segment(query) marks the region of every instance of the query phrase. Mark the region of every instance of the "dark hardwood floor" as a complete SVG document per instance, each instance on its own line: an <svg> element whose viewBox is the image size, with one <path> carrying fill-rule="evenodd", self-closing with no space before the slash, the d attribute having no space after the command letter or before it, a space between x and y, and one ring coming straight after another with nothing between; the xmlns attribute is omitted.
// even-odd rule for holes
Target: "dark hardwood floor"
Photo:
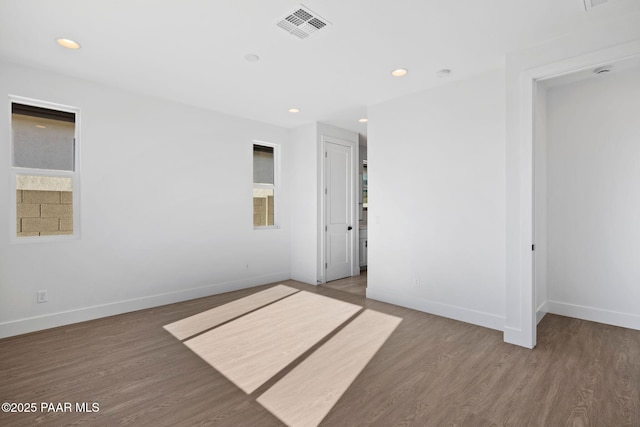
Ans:
<svg viewBox="0 0 640 427"><path fill-rule="evenodd" d="M500 332L366 299L358 295L286 280L286 285L329 296L400 317L404 320L321 423L326 426L571 426L640 426L640 331L632 330L552 315L547 315L539 325L538 346L531 351L504 343ZM281 422L256 402L256 398L285 373L279 374L250 396L244 393L162 328L166 324L250 294L264 286L82 323L0 340L0 398L2 402L37 403L37 413L0 413L0 426L117 425L183 426L202 425L235 426L281 426ZM39 405L43 402L98 402L99 413L41 413Z"/></svg>

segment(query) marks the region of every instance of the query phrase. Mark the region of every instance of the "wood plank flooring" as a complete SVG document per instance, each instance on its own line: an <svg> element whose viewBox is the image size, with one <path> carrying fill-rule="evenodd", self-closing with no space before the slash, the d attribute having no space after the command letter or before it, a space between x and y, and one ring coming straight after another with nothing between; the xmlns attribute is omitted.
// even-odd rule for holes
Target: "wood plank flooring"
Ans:
<svg viewBox="0 0 640 427"><path fill-rule="evenodd" d="M284 285L328 296L402 318L402 322L323 420L321 426L371 425L379 426L640 426L640 332L581 320L549 315L540 322L537 349L529 350L504 343L500 332L366 299L354 294L285 280ZM0 413L0 426L116 425L157 426L283 426L282 422L255 400L336 334L330 334L253 393L247 395L165 330L162 326L265 289L270 285L136 312L0 340L0 402L98 402L100 412L86 413L70 412Z"/></svg>
<svg viewBox="0 0 640 427"><path fill-rule="evenodd" d="M398 317L366 309L332 338L256 400L289 426L317 426L331 409L392 333L401 321Z"/></svg>
<svg viewBox="0 0 640 427"><path fill-rule="evenodd" d="M229 303L203 312L164 326L165 329L177 338L182 340L205 331L254 310L299 291L300 290L280 285L275 286Z"/></svg>
<svg viewBox="0 0 640 427"><path fill-rule="evenodd" d="M325 283L319 286L325 287L331 289L342 291L365 297L366 293L367 281L367 269L362 270L359 276L354 276Z"/></svg>
<svg viewBox="0 0 640 427"><path fill-rule="evenodd" d="M329 298L308 292L302 291L261 309L184 342L183 343L247 393L251 393L346 321L362 309L359 305L347 303L334 298Z"/></svg>

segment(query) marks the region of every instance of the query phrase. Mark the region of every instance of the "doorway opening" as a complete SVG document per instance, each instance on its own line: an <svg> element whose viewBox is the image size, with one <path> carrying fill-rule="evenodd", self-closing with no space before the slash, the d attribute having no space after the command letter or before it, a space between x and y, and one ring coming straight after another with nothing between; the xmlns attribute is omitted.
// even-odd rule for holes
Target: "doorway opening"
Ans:
<svg viewBox="0 0 640 427"><path fill-rule="evenodd" d="M634 41L574 57L555 63L522 70L513 82L518 85L517 95L511 98L512 104L519 107L512 123L519 125L507 128L513 132L513 146L507 151L512 163L513 183L508 192L510 208L508 219L513 226L508 242L512 250L507 265L507 275L513 285L507 287L507 311L504 338L505 342L532 348L536 346L537 320L537 296L534 253L539 249L534 239L535 221L534 163L536 102L536 85L543 80L615 63L640 56L640 42Z"/></svg>
<svg viewBox="0 0 640 427"><path fill-rule="evenodd" d="M635 113L640 107L640 56L591 67L557 77L537 80L534 131L534 212L533 235L535 244L533 273L536 325L548 313L640 330L640 312L634 302L640 297L636 284L640 274L640 268L632 255L640 251L636 223L640 207L640 173L634 160L640 156L637 140L640 130Z"/></svg>
<svg viewBox="0 0 640 427"><path fill-rule="evenodd" d="M322 160L322 210L323 215L322 246L324 277L321 285L326 287L364 296L366 285L366 271L362 275L361 264L362 255L361 250L362 191L362 163L357 142L330 137L323 137L322 145L323 151Z"/></svg>
<svg viewBox="0 0 640 427"><path fill-rule="evenodd" d="M512 115L507 121L507 133L508 137L507 154L508 165L507 208L507 278L504 338L505 342L533 349L536 345L537 321L534 252L537 248L534 239L535 218L534 213L534 169L536 86L539 81L573 73L577 71L595 68L640 56L640 41L632 41L549 64L540 65L532 68L522 68L516 73L508 74L508 86L513 93L507 97L507 104Z"/></svg>

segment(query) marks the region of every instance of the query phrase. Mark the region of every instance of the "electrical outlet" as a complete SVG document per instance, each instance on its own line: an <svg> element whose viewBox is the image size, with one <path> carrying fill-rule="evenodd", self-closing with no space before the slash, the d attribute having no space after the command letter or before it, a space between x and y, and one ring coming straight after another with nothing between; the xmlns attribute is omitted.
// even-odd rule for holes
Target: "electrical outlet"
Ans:
<svg viewBox="0 0 640 427"><path fill-rule="evenodd" d="M47 290L38 290L37 293L37 303L44 303L48 301L48 295Z"/></svg>

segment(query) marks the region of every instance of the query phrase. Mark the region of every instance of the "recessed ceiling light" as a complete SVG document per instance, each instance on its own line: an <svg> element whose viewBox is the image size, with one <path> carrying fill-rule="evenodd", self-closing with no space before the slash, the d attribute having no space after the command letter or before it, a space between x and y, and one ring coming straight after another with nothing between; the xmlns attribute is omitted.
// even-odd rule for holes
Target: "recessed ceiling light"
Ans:
<svg viewBox="0 0 640 427"><path fill-rule="evenodd" d="M300 110L296 108L290 108L288 111L291 113L298 113Z"/></svg>
<svg viewBox="0 0 640 427"><path fill-rule="evenodd" d="M80 44L73 40L64 38L59 38L55 41L61 46L70 49L78 49L80 48Z"/></svg>
<svg viewBox="0 0 640 427"><path fill-rule="evenodd" d="M244 57L245 60L249 62L256 62L260 59L258 55L254 54L245 54Z"/></svg>
<svg viewBox="0 0 640 427"><path fill-rule="evenodd" d="M367 123L368 121L368 119L366 118L363 118L359 119L359 122L362 123Z"/></svg>
<svg viewBox="0 0 640 427"><path fill-rule="evenodd" d="M35 125L36 128L45 129L46 127L47 126L41 125Z"/></svg>
<svg viewBox="0 0 640 427"><path fill-rule="evenodd" d="M403 68L398 68L400 69L396 69L391 72L391 75L395 77L401 77L405 76L408 72L408 70Z"/></svg>
<svg viewBox="0 0 640 427"><path fill-rule="evenodd" d="M452 72L452 70L448 69L442 69L438 71L437 70L436 75L439 77L445 77L449 76Z"/></svg>

